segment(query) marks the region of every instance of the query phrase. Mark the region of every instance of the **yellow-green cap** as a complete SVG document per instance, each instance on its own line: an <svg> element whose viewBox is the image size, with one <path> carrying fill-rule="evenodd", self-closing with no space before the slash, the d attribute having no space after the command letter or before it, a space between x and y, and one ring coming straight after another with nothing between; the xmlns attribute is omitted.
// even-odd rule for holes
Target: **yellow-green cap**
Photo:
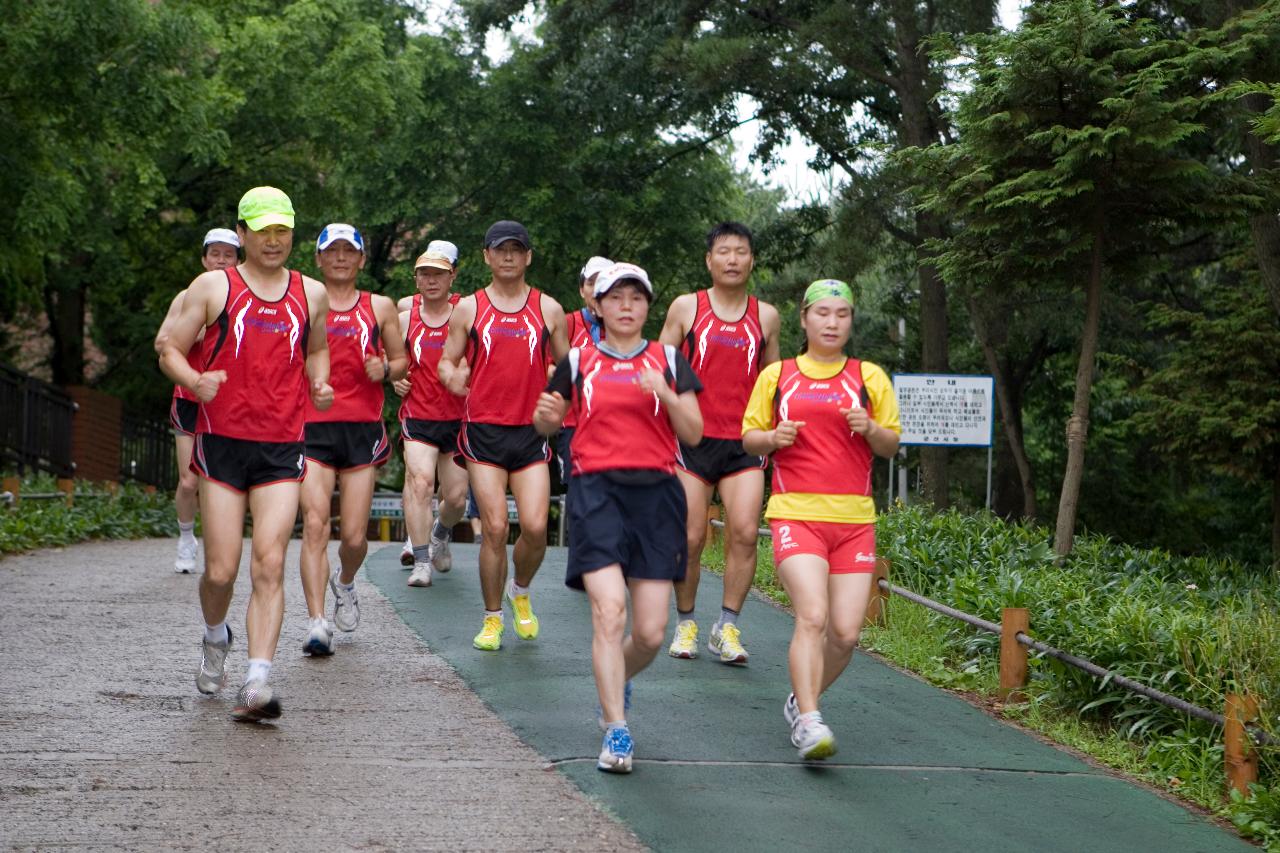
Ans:
<svg viewBox="0 0 1280 853"><path fill-rule="evenodd" d="M821 279L813 282L806 289L803 300L803 306L806 307L824 298L833 297L841 298L852 306L854 305L854 299L852 291L849 285L842 281L834 279Z"/></svg>
<svg viewBox="0 0 1280 853"><path fill-rule="evenodd" d="M270 225L283 225L292 229L295 221L295 214L291 201L283 191L269 186L262 186L251 189L242 196L238 206L238 219L243 220L251 230L258 231Z"/></svg>

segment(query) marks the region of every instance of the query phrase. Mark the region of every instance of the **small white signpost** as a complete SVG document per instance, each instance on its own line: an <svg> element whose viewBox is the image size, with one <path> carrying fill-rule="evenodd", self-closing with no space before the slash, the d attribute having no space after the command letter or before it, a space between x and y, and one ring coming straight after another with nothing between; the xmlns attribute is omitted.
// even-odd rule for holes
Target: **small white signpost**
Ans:
<svg viewBox="0 0 1280 853"><path fill-rule="evenodd" d="M991 507L992 452L994 421L994 390L992 377L942 374L898 374L893 376L894 392L899 404L902 428L901 445L957 447L986 447L988 451L986 506Z"/></svg>

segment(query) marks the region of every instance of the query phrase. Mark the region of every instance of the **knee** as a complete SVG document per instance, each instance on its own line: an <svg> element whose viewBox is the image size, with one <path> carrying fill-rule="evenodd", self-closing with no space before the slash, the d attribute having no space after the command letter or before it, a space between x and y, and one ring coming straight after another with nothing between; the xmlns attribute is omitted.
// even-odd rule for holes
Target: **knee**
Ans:
<svg viewBox="0 0 1280 853"><path fill-rule="evenodd" d="M179 471L178 491L184 495L194 497L198 491L198 475L189 469Z"/></svg>
<svg viewBox="0 0 1280 853"><path fill-rule="evenodd" d="M526 521L522 519L520 523L520 529L521 537L528 542L545 542L547 530L546 519L544 517L534 520Z"/></svg>
<svg viewBox="0 0 1280 853"><path fill-rule="evenodd" d="M666 621L643 625L633 625L632 642L637 649L646 654L653 654L660 648L665 639Z"/></svg>
<svg viewBox="0 0 1280 853"><path fill-rule="evenodd" d="M754 519L742 521L730 521L726 526L726 537L729 543L735 547L755 549L758 540L759 532Z"/></svg>
<svg viewBox="0 0 1280 853"><path fill-rule="evenodd" d="M443 502L450 507L460 512L465 509L467 493L466 484L464 480L463 482L457 485L446 486L443 490L442 495Z"/></svg>
<svg viewBox="0 0 1280 853"><path fill-rule="evenodd" d="M410 472L408 476L408 481L409 487L415 498L421 501L429 498L434 490L434 478L429 472L425 473Z"/></svg>
<svg viewBox="0 0 1280 853"><path fill-rule="evenodd" d="M367 533L364 527L342 531L341 545L345 550L352 551L358 551L367 547Z"/></svg>
<svg viewBox="0 0 1280 853"><path fill-rule="evenodd" d="M841 651L849 651L856 647L859 641L861 630L860 626L843 625L839 626L833 626L828 632L828 642L837 649Z"/></svg>
<svg viewBox="0 0 1280 853"><path fill-rule="evenodd" d="M252 579L255 587L266 586L278 586L282 583L284 558L283 549L273 549L269 551L255 551L252 564Z"/></svg>
<svg viewBox="0 0 1280 853"><path fill-rule="evenodd" d="M827 631L828 619L826 610L810 609L801 610L797 608L795 619L795 630L797 634L820 635Z"/></svg>
<svg viewBox="0 0 1280 853"><path fill-rule="evenodd" d="M614 641L620 641L626 624L626 606L624 600L607 599L592 602L593 627L596 634L607 640Z"/></svg>
<svg viewBox="0 0 1280 853"><path fill-rule="evenodd" d="M704 547L706 540L706 531L705 526L699 526L696 530L692 529L687 531L687 544L689 555L699 554Z"/></svg>
<svg viewBox="0 0 1280 853"><path fill-rule="evenodd" d="M484 545L493 548L505 548L509 534L509 523L504 515L500 521L482 522L482 541Z"/></svg>

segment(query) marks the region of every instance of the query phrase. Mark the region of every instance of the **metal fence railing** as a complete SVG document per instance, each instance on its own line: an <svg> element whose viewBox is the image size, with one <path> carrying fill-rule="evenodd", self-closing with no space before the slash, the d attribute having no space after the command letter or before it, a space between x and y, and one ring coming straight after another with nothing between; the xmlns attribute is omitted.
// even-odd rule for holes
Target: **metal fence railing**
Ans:
<svg viewBox="0 0 1280 853"><path fill-rule="evenodd" d="M125 412L121 419L120 471L122 479L129 479L151 485L162 490L172 490L177 484L177 475L175 464L175 445L168 421L155 418L136 417Z"/></svg>
<svg viewBox="0 0 1280 853"><path fill-rule="evenodd" d="M59 477L72 477L75 466L71 458L72 436L72 421L77 405L62 389L0 363L0 451L5 465L14 467L21 473L28 469L44 471Z"/></svg>

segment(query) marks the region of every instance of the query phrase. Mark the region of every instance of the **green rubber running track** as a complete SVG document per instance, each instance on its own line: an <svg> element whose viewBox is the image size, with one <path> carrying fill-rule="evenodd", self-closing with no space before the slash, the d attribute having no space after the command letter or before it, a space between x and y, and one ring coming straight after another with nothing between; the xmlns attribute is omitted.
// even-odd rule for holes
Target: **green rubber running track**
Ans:
<svg viewBox="0 0 1280 853"><path fill-rule="evenodd" d="M470 645L482 619L475 546L454 545L455 568L426 589L408 588L396 547L385 547L368 559L368 577L385 593L405 622L456 669L486 703L551 764L658 850L1059 851L1243 851L1256 849L1192 812L1038 741L953 697L861 654L823 699L824 717L837 735L840 753L822 766L807 766L795 756L780 709L789 688L785 656L793 623L788 613L753 598L742 615L743 638L753 657L748 668L732 668L713 661L705 654L705 634L719 609L720 578L704 572L698 603L704 655L690 662L661 655L636 680L630 722L636 745L635 770L628 777L601 773L594 767L601 737L595 722L596 699L590 664L590 616L586 597L563 586L566 551L551 548L533 587L533 604L542 626L539 639L527 642L514 637L509 611L502 650L480 653Z"/></svg>

